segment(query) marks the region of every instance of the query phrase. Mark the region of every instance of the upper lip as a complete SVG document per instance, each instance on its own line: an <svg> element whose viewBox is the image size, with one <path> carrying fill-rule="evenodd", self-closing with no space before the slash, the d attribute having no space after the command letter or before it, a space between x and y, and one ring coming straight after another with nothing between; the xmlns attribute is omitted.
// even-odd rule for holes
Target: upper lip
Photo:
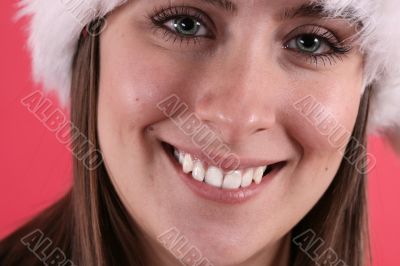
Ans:
<svg viewBox="0 0 400 266"><path fill-rule="evenodd" d="M184 147L178 145L165 142L166 143L174 148L178 149L178 150L183 152L188 153L203 162L209 165L216 166L226 171L237 170L248 169L246 168L265 166L271 165L282 162L286 160L273 160L256 158L252 158L241 156L232 152L228 153L224 156L216 156L214 159L209 157L206 152L199 149L194 148ZM223 160L228 154L232 154L238 159L238 163L232 166L221 164Z"/></svg>

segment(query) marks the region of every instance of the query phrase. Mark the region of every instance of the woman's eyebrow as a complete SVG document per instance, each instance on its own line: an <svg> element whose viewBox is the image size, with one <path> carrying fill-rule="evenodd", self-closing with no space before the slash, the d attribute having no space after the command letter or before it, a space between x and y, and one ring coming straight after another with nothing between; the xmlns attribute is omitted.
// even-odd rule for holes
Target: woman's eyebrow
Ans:
<svg viewBox="0 0 400 266"><path fill-rule="evenodd" d="M316 3L305 3L297 7L292 7L283 9L283 11L278 14L277 19L280 21L287 20L299 17L305 17L328 18L337 18L344 19L354 22L362 24L361 22L357 20L354 9L350 7L347 7L341 10L340 9L340 14L336 14L333 12L327 12L322 4ZM236 4L230 0L196 0L221 8L230 13L236 13L238 8Z"/></svg>
<svg viewBox="0 0 400 266"><path fill-rule="evenodd" d="M237 7L232 1L228 0L199 0L208 4L210 4L216 6L225 10L231 13L235 13L237 11Z"/></svg>
<svg viewBox="0 0 400 266"><path fill-rule="evenodd" d="M315 3L306 3L308 4L303 4L298 7L286 8L284 10L279 16L279 20L287 20L299 17L305 17L328 18L335 18L346 19L352 21L357 21L355 18L354 11L350 6L340 11L340 14L336 14L333 12L327 12L323 5Z"/></svg>

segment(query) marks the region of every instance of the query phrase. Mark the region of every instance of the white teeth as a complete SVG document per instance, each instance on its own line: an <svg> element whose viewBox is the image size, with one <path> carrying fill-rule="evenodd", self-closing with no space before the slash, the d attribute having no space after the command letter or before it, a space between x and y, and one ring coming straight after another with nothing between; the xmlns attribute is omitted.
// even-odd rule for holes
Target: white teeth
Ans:
<svg viewBox="0 0 400 266"><path fill-rule="evenodd" d="M264 173L268 166L253 167L245 169L229 171L224 174L223 170L215 166L210 166L207 168L203 162L187 153L174 149L174 157L178 160L182 167L183 172L187 174L191 172L192 178L200 182L204 182L209 185L220 188L225 189L237 189L241 187L245 188L251 185L254 179L254 184L260 184L262 180Z"/></svg>
<svg viewBox="0 0 400 266"><path fill-rule="evenodd" d="M196 160L193 167L192 175L195 180L202 182L204 180L205 176L205 170L203 165L201 161L197 160Z"/></svg>
<svg viewBox="0 0 400 266"><path fill-rule="evenodd" d="M254 173L254 178L253 176L254 181L256 184L260 184L262 179L263 174L267 167L268 166L260 166L262 167L257 167Z"/></svg>
<svg viewBox="0 0 400 266"><path fill-rule="evenodd" d="M227 189L238 189L240 186L242 181L241 172L239 171L229 171L225 176L223 181L222 188Z"/></svg>
<svg viewBox="0 0 400 266"><path fill-rule="evenodd" d="M180 164L183 164L183 162L185 154L182 152L176 149L174 149L174 154L175 158L179 161Z"/></svg>
<svg viewBox="0 0 400 266"><path fill-rule="evenodd" d="M183 171L184 173L188 173L192 171L193 169L193 161L190 154L186 154L184 155L183 164Z"/></svg>
<svg viewBox="0 0 400 266"><path fill-rule="evenodd" d="M214 166L210 166L207 170L205 177L205 182L210 185L216 187L221 187L223 182L223 174L222 170Z"/></svg>
<svg viewBox="0 0 400 266"><path fill-rule="evenodd" d="M174 149L174 155L177 160L179 160L181 152L176 149Z"/></svg>
<svg viewBox="0 0 400 266"><path fill-rule="evenodd" d="M244 173L242 178L241 187L247 187L251 185L253 178L254 173L254 169L252 168L248 168L250 169L247 169Z"/></svg>
<svg viewBox="0 0 400 266"><path fill-rule="evenodd" d="M185 154L184 153L179 151L178 159L179 163L183 164Z"/></svg>

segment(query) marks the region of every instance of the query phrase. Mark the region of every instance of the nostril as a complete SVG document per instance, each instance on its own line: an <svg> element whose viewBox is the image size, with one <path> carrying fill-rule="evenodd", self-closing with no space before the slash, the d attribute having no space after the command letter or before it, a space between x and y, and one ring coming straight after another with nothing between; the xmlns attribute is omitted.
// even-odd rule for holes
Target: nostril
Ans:
<svg viewBox="0 0 400 266"><path fill-rule="evenodd" d="M256 129L254 133L256 133L268 130L268 128L260 128Z"/></svg>

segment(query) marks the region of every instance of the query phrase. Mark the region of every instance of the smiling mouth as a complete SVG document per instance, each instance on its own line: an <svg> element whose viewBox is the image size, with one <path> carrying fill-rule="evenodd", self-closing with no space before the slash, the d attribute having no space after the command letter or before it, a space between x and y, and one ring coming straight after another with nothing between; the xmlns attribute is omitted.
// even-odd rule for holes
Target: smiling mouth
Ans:
<svg viewBox="0 0 400 266"><path fill-rule="evenodd" d="M247 192L255 189L264 183L263 181L269 179L270 176L274 175L284 167L287 161L282 161L275 163L231 170L224 170L199 159L194 155L183 151L167 143L163 142L163 147L178 170L193 182L200 184L204 188L209 189L219 189L220 191L235 192Z"/></svg>

